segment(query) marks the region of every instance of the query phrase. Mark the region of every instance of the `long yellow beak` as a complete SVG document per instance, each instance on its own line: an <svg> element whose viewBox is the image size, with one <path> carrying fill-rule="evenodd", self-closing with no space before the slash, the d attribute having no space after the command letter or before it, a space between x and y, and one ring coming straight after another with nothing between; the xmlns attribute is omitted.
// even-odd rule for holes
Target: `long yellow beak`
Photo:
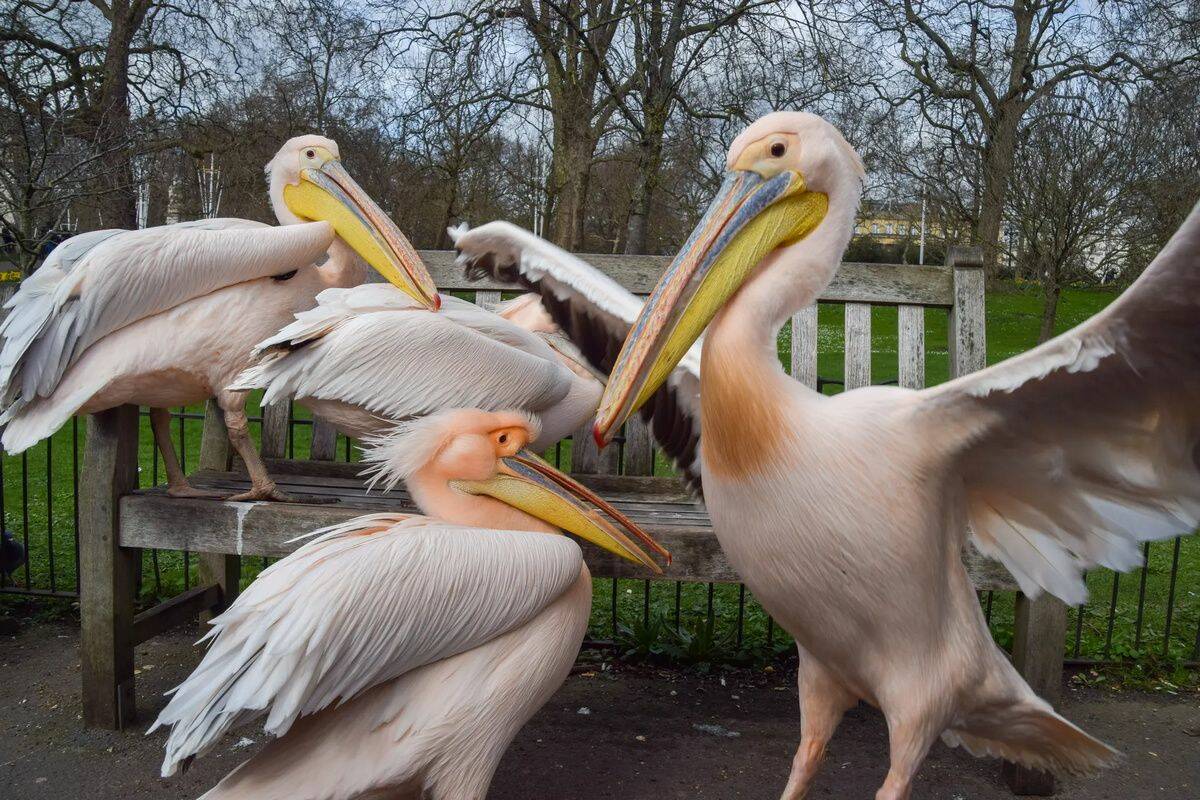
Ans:
<svg viewBox="0 0 1200 800"><path fill-rule="evenodd" d="M625 340L598 407L593 433L599 447L607 445L623 423L655 393L721 308L729 300L763 258L777 247L799 241L816 227L829 207L826 195L808 191L802 176L791 170L766 178L753 171L732 170L689 238L651 294Z"/></svg>
<svg viewBox="0 0 1200 800"><path fill-rule="evenodd" d="M670 563L670 554L635 523L584 486L528 451L502 459L500 470L496 476L485 481L453 481L451 486L471 494L490 496L630 561L641 564L657 574L663 573L661 567L628 535L617 528L614 522Z"/></svg>
<svg viewBox="0 0 1200 800"><path fill-rule="evenodd" d="M299 184L285 186L283 192L284 201L292 212L307 220L322 220L330 222L339 236L388 281L426 307L437 311L441 303L435 284L425 265L411 244L395 224L353 179L337 159L330 159L316 169L308 168L301 170Z"/></svg>

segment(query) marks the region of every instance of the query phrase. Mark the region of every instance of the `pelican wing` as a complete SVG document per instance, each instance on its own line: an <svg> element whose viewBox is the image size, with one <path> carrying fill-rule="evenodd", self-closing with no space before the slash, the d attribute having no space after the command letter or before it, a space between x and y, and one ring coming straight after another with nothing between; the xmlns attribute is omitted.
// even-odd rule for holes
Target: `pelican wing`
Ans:
<svg viewBox="0 0 1200 800"><path fill-rule="evenodd" d="M213 219L132 231L108 230L81 234L61 244L4 306L11 311L0 327L0 402L4 406L53 393L66 369L97 340L138 320L165 311L191 299L243 281L284 273L314 262L327 250L332 240L332 228L324 222L290 226L272 226L241 219Z"/></svg>
<svg viewBox="0 0 1200 800"><path fill-rule="evenodd" d="M502 281L523 285L541 296L542 303L553 320L578 347L590 364L605 376L610 373L629 330L641 311L643 301L588 263L525 230L506 222L493 222L470 230L463 226L451 231L461 264L469 277L489 276ZM700 491L700 418L699 387L701 340L694 344L660 390L640 409L657 443L683 473L694 489Z"/></svg>
<svg viewBox="0 0 1200 800"><path fill-rule="evenodd" d="M955 468L964 477L971 525L980 550L1001 560L1031 597L1044 589L1072 604L1087 599L1081 571L1096 565L1127 571L1142 563L1138 543L1192 532L1200 517L1200 205L1145 272L1120 298L1082 325L1022 355L924 392L927 402L921 406L932 437L953 431Z"/></svg>
<svg viewBox="0 0 1200 800"><path fill-rule="evenodd" d="M210 646L200 665L178 688L152 727L171 726L162 775L173 775L180 763L207 751L232 727L265 715L264 729L275 737L284 735L296 719L348 699L411 670L479 646L531 620L579 578L583 557L577 545L564 536L467 528L419 516L373 513L312 534L317 537L261 573L226 612L211 621Z"/></svg>
<svg viewBox="0 0 1200 800"><path fill-rule="evenodd" d="M571 387L572 375L542 338L474 305L446 295L441 312L426 311L400 291L387 284L366 284L348 289L328 289L318 295L316 308L297 314L294 322L257 347L263 358L239 377L233 388L265 388L264 404L296 397L334 400L358 406L387 419L400 420L448 408L513 409L538 414L564 399Z"/></svg>

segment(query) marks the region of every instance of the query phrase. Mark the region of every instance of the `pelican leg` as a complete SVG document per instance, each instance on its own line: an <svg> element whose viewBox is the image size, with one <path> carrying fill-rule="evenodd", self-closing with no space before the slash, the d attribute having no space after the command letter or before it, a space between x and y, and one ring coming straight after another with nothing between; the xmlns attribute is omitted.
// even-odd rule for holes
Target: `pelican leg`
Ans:
<svg viewBox="0 0 1200 800"><path fill-rule="evenodd" d="M232 501L249 501L270 500L284 502L302 502L296 498L278 489L265 467L260 454L249 434L249 423L244 409L247 393L240 391L221 391L215 399L222 410L230 443L244 462L251 481L251 487L248 491L228 497Z"/></svg>
<svg viewBox="0 0 1200 800"><path fill-rule="evenodd" d="M793 760L788 782L781 796L781 800L803 800L824 758L827 744L846 711L857 703L857 698L843 687L823 666L797 644L799 656L798 684L800 696L801 726L801 741Z"/></svg>
<svg viewBox="0 0 1200 800"><path fill-rule="evenodd" d="M168 482L167 493L170 497L213 498L225 497L225 494L197 489L190 484L183 471L177 457L170 433L170 413L166 408L152 408L149 411L151 426L155 443L162 456Z"/></svg>
<svg viewBox="0 0 1200 800"><path fill-rule="evenodd" d="M910 800L913 780L934 741L939 734L941 726L932 724L929 713L913 713L914 709L906 709L901 714L895 715L885 710L889 729L890 767L884 783L876 795L876 800Z"/></svg>

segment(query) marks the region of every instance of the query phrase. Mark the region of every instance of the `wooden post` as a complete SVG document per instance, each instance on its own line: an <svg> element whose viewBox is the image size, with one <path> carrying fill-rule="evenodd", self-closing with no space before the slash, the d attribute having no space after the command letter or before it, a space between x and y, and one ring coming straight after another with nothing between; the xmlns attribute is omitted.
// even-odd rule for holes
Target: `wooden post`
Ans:
<svg viewBox="0 0 1200 800"><path fill-rule="evenodd" d="M791 376L815 391L818 383L818 306L814 304L799 311L792 316Z"/></svg>
<svg viewBox="0 0 1200 800"><path fill-rule="evenodd" d="M1057 707L1061 699L1063 652L1067 626L1067 607L1062 601L1046 593L1033 600L1018 592L1015 607L1014 644L1013 658L1014 664L1031 688L1046 701ZM1056 791L1055 778L1049 773L1022 767L1006 762L1002 768L1002 776L1015 795L1050 796Z"/></svg>
<svg viewBox="0 0 1200 800"><path fill-rule="evenodd" d="M951 377L958 377L983 368L986 364L985 285L982 248L951 246L947 256L947 266L952 269L954 301L949 314L949 349Z"/></svg>
<svg viewBox="0 0 1200 800"><path fill-rule="evenodd" d="M1033 601L1018 593L1015 608L1014 665L1037 694L1054 705L1060 698L1066 622L1066 606L1048 594ZM979 247L950 247L947 262L953 273L954 302L950 312L949 343L952 377L960 376L986 367L986 350L983 255ZM1002 766L1002 776L1014 794L1046 796L1055 793L1055 779L1051 774L1006 763Z"/></svg>
<svg viewBox="0 0 1200 800"><path fill-rule="evenodd" d="M310 459L317 461L333 461L336 457L337 431L332 424L318 417L314 417L310 451Z"/></svg>
<svg viewBox="0 0 1200 800"><path fill-rule="evenodd" d="M79 493L81 656L83 719L87 726L121 729L135 718L133 638L135 572L142 551L119 546L119 498L138 487L138 407L127 405L90 416Z"/></svg>
<svg viewBox="0 0 1200 800"><path fill-rule="evenodd" d="M287 453L287 446L291 415L290 401L275 403L262 409L261 441L260 452L263 458L284 458Z"/></svg>
<svg viewBox="0 0 1200 800"><path fill-rule="evenodd" d="M235 600L240 590L241 559L238 554L198 553L198 580L201 587L216 584L220 589L220 596L213 609L200 613L200 622L203 626L210 618ZM214 400L210 399L207 403L200 455L200 470L228 471L231 466L232 451L222 411Z"/></svg>
<svg viewBox="0 0 1200 800"><path fill-rule="evenodd" d="M654 464L653 457L653 440L650 427L642 418L640 414L635 414L624 425L625 442L622 448L623 455L622 462L622 474L626 475L647 476L653 475Z"/></svg>

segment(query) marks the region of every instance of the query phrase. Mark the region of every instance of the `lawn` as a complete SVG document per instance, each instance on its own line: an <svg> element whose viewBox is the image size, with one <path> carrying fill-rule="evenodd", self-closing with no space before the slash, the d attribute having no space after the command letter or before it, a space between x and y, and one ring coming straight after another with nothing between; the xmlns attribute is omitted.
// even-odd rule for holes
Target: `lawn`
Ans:
<svg viewBox="0 0 1200 800"><path fill-rule="evenodd" d="M1092 598L1080 611L1072 611L1067 646L1068 656L1101 660L1134 658L1168 665L1196 659L1200 616L1200 544L1195 537L1178 542L1157 543L1149 548L1149 568L1117 578L1108 570L1087 576ZM750 597L741 603L741 587L603 580L596 583L592 624L594 638L618 640L621 648L646 654L665 651L682 660L704 662L736 652L743 658L768 657L789 643ZM5 527L30 544L30 564L14 576L15 584L47 591L75 591L74 504L73 479L79 467L85 425L79 420L25 454L0 458L4 491L0 501ZM989 292L987 299L987 362L999 361L1035 346L1040 318L1038 287L1008 285ZM165 551L144 553L142 601L172 595L196 580L194 561L183 553ZM872 311L873 349L872 382L894 381L897 373L897 309L881 307ZM843 306L830 304L819 309L819 375L840 381L843 369ZM945 311L926 310L926 381L931 385L948 379L947 316ZM1059 331L1074 326L1100 310L1116 296L1108 290L1067 289L1060 304ZM203 407L186 409L198 418L176 420L177 445L186 467L194 467L198 457ZM1005 646L1012 640L1012 598L1008 594L981 597L998 641ZM141 482L144 487L164 480L149 434L148 418L142 417ZM307 454L309 437L306 412L297 408L292 451L300 458ZM570 465L570 441L549 455L565 469ZM785 328L780 341L781 360L788 362L790 331ZM357 460L357 453L342 439L338 452ZM255 558L245 571L248 581L263 565ZM658 471L670 471L660 458ZM260 413L254 401L247 412Z"/></svg>

